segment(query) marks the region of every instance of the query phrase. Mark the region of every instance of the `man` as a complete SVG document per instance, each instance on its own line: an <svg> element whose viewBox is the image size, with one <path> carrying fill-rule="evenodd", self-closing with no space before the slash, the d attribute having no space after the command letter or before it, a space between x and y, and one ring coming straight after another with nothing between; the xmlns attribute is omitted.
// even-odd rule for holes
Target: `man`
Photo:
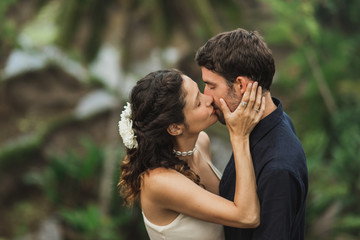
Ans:
<svg viewBox="0 0 360 240"><path fill-rule="evenodd" d="M255 229L241 229L229 227L225 227L225 235L227 240L267 239L280 240L303 240L305 224L305 206L308 189L308 176L305 155L301 143L295 134L295 130L291 120L283 110L280 100L271 97L270 89L275 71L275 66L271 51L257 32L250 32L243 29L237 29L233 31L221 33L209 40L200 48L196 54L195 60L201 68L203 80L205 84L205 94L213 96L214 104L219 121L225 125L224 117L220 107L220 97L225 100L230 110L234 111L240 102L245 107L246 103L241 102L242 97L249 83L256 81L262 87L265 98L266 108L262 119L254 129L250 137L250 148L253 160L258 187L257 191L261 207L261 225ZM234 199L235 183L235 171L233 155L225 168L219 187L220 195L230 200Z"/></svg>

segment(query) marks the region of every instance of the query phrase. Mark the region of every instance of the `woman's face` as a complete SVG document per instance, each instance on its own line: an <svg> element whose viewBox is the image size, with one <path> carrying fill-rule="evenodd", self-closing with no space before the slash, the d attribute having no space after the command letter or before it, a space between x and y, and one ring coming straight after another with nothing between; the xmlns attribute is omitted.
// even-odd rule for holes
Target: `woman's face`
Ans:
<svg viewBox="0 0 360 240"><path fill-rule="evenodd" d="M182 86L183 90L186 94L185 101L184 113L185 117L185 126L184 133L192 134L196 134L212 125L217 121L217 117L214 109L212 105L214 99L210 96L205 95L200 92L197 84L192 79L185 75L182 75L183 81Z"/></svg>

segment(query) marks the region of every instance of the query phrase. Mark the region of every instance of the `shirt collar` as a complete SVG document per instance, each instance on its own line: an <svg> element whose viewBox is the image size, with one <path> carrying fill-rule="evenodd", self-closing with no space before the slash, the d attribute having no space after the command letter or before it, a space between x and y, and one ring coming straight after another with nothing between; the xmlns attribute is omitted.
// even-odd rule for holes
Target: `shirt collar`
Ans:
<svg viewBox="0 0 360 240"><path fill-rule="evenodd" d="M256 125L251 134L250 137L251 148L253 148L262 138L264 136L280 122L283 114L283 110L281 101L279 99L272 97L272 99L274 103L277 107L275 110L263 119Z"/></svg>

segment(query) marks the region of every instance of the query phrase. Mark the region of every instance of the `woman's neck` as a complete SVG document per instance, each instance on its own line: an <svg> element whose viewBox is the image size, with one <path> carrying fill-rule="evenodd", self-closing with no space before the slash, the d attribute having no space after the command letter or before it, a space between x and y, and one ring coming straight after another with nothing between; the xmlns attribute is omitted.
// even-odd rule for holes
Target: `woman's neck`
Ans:
<svg viewBox="0 0 360 240"><path fill-rule="evenodd" d="M175 150L181 152L187 152L192 151L195 147L199 134L198 134L191 136L184 134L185 135L180 135L175 138L174 149ZM184 160L188 162L192 161L195 153L198 150L195 150L195 152L193 154L185 156L178 156L179 158Z"/></svg>

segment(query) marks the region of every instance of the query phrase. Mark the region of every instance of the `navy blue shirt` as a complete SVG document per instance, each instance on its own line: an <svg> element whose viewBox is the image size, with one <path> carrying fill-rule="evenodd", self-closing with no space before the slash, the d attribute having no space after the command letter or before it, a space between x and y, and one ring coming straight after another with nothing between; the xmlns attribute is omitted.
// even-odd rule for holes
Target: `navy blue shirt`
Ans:
<svg viewBox="0 0 360 240"><path fill-rule="evenodd" d="M243 229L228 227L224 227L226 240L246 240L250 239L255 240L304 240L305 218L305 207L308 188L308 175L305 155L301 144L295 133L295 129L289 116L283 111L281 102L277 99L273 97L273 101L278 108L259 122L250 135L250 150L253 161L258 189L257 190L261 208L260 219L261 223L259 227L255 229ZM219 187L220 195L225 198L233 201L235 189L235 181L236 175L233 155L232 155L224 171Z"/></svg>

